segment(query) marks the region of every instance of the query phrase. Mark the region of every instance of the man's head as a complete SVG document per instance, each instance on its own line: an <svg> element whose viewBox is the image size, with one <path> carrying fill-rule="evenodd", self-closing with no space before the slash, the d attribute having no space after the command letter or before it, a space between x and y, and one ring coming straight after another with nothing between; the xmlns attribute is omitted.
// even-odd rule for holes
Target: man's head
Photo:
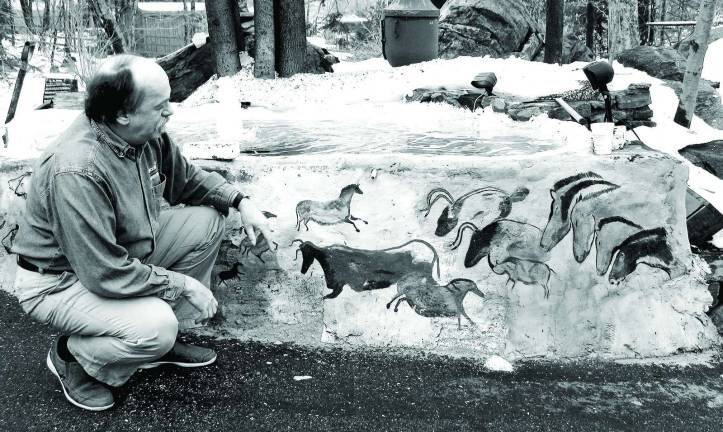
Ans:
<svg viewBox="0 0 723 432"><path fill-rule="evenodd" d="M110 58L100 66L88 85L85 106L86 115L97 122L105 124L131 145L138 146L149 140L160 136L170 116L173 112L169 103L170 87L167 75L161 67L153 61L145 58L131 55L118 55Z"/></svg>

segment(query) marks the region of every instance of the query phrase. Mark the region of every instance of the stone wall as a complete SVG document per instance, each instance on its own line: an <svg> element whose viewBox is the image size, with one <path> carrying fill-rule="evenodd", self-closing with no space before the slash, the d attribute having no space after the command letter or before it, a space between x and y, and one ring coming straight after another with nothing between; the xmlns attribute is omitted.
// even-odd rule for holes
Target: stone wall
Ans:
<svg viewBox="0 0 723 432"><path fill-rule="evenodd" d="M490 106L496 112L505 112L513 119L519 121L528 121L534 116L547 113L548 117L560 120L573 120L554 100L555 97L561 97L582 116L594 123L604 121L605 105L602 96L587 85L582 85L580 89L571 91L564 94L546 96L532 101L524 101L504 95L488 95L486 91L474 88L464 89L426 88L416 89L405 99L409 102L415 101L432 103L441 102L473 110ZM653 112L651 108L650 84L640 83L619 91L611 91L612 114L614 122L625 125L630 129L640 126L656 126L652 120Z"/></svg>
<svg viewBox="0 0 723 432"><path fill-rule="evenodd" d="M203 162L202 166L222 173L271 214L279 244L275 256L263 242L256 247L248 245L235 212L227 220L227 233L217 265L214 290L222 306L213 333L265 340L410 348L429 352L478 356L502 354L512 357L628 357L653 356L707 348L717 341L716 329L705 313L712 300L703 277L704 263L691 254L686 235L684 199L687 171L673 158L632 145L607 157L591 155L586 147L578 152L508 157L315 155L292 157L245 157L233 163ZM11 230L22 206L28 162L4 162L0 175L0 213L4 246L12 241ZM14 266L12 257L3 258L3 288L11 291ZM235 262L239 276L232 277Z"/></svg>

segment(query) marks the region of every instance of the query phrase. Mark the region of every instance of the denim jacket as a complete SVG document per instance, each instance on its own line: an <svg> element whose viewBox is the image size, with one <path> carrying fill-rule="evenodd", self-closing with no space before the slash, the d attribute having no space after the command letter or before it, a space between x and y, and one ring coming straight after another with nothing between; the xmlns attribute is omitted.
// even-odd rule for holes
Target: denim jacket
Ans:
<svg viewBox="0 0 723 432"><path fill-rule="evenodd" d="M25 217L19 221L19 229L12 250L40 268L74 272L83 286L101 296L119 298L154 295L170 300L178 298L186 285L182 274L141 262L154 251L161 201L163 197L171 204L210 205L226 215L238 191L217 173L209 173L189 163L166 134L139 147L130 146L105 125L97 124L82 114L46 150L37 162L27 196Z"/></svg>

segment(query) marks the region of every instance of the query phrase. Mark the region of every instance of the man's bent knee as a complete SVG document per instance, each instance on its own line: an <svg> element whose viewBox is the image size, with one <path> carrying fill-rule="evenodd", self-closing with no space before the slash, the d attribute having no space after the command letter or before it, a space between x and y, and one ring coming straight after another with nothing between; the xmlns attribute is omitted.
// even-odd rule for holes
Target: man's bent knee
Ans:
<svg viewBox="0 0 723 432"><path fill-rule="evenodd" d="M144 317L142 325L144 328L140 331L141 337L136 341L136 347L149 357L160 357L172 349L178 333L178 320L170 306L162 300L158 299L159 305L154 311L152 316Z"/></svg>

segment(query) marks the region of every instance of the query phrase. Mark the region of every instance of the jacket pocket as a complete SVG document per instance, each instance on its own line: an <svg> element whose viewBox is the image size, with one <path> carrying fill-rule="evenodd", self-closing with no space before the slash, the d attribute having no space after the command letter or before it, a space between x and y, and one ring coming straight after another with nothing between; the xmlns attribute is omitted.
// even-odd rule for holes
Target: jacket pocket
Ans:
<svg viewBox="0 0 723 432"><path fill-rule="evenodd" d="M162 173L160 176L160 182L157 184L152 186L153 194L153 201L151 207L153 213L154 219L157 219L162 205L166 182L166 177Z"/></svg>

